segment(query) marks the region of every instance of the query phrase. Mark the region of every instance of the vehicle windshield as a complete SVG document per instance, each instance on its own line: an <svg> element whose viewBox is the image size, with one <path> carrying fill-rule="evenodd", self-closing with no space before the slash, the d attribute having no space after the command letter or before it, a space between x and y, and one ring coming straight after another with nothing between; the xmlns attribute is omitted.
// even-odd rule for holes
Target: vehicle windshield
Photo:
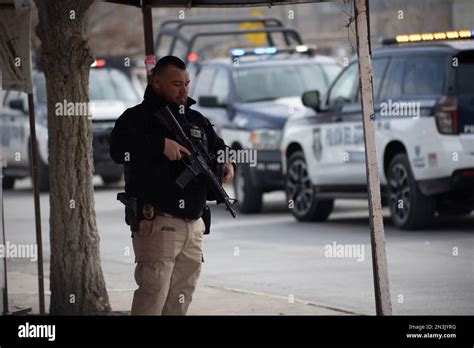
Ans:
<svg viewBox="0 0 474 348"><path fill-rule="evenodd" d="M340 70L339 66L335 64L326 64L324 65L312 63L314 64L302 64L293 66L287 65L260 67L241 68L235 71L236 85L238 97L241 102L253 102L271 100L287 97L301 96L304 92L312 90L317 90L322 93L326 91L328 85L335 77Z"/></svg>
<svg viewBox="0 0 474 348"><path fill-rule="evenodd" d="M90 69L89 95L90 101L115 100L135 102L139 101L141 97L138 92L133 86L129 78L123 73L118 70L106 68L108 69ZM34 75L34 83L36 90L36 97L38 102L41 103L46 104L46 87L45 78L43 73L39 73Z"/></svg>

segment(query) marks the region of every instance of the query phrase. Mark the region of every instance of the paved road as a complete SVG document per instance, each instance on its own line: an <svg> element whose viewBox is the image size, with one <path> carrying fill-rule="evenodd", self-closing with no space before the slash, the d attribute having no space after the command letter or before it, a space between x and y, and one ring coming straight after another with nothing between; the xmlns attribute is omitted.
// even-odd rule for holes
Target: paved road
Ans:
<svg viewBox="0 0 474 348"><path fill-rule="evenodd" d="M227 287L302 299L323 305L366 314L374 314L374 299L367 203L362 201L338 201L329 221L325 223L297 223L287 211L283 194L279 192L266 195L264 213L256 215L240 215L235 221L219 206L213 206L213 222L211 235L205 237L204 266L199 285ZM466 218L437 219L435 228L423 231L400 231L392 227L389 221L385 220L389 274L394 314L474 314L474 214ZM108 289L128 289L136 287L133 278L133 252L128 229L123 223L123 208L114 198L120 187L102 188L98 178L95 195L97 219L101 238L101 259ZM32 193L26 180L20 183L20 188L5 193L5 224L8 240L12 243L34 243L34 222ZM41 195L45 258L45 274L49 274L48 205L48 194ZM354 245L365 252L357 257L331 258L326 254L327 246ZM9 259L9 270L36 274L36 264L28 260ZM453 255L453 248L457 248L458 255Z"/></svg>

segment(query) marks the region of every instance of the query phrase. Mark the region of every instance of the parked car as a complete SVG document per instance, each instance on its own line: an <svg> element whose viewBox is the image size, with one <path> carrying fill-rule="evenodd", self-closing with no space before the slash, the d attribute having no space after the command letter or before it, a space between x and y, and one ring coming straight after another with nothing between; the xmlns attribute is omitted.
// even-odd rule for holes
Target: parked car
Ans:
<svg viewBox="0 0 474 348"><path fill-rule="evenodd" d="M474 207L474 83L474 42L470 40L443 40L434 42L417 42L387 46L373 51L372 60L374 71L373 83L377 161L384 202L389 205L393 224L400 229L413 229L426 227L431 223L436 211L440 214L469 214ZM317 97L325 93L309 92L303 95L303 102L315 110L312 114L291 118L285 126L281 148L287 198L295 204L291 212L300 221L324 221L331 215L335 199L348 198L367 198L365 155L357 61L355 57L336 79L322 99Z"/></svg>
<svg viewBox="0 0 474 348"><path fill-rule="evenodd" d="M123 172L122 166L116 165L110 158L109 153L110 134L116 120L125 109L140 102L144 91L121 71L108 67L105 60L97 60L90 71L89 92L92 114L93 138L93 151L95 174L100 176L105 184L115 183L121 179ZM7 91L2 101L1 126L3 152L7 165L3 170L3 188L10 189L14 187L15 180L30 176L30 142L29 119L27 97L25 93L14 91ZM46 86L44 74L40 71L35 70L33 74L34 93L36 120L36 131L39 155L40 189L45 192L49 189L48 164L48 143Z"/></svg>

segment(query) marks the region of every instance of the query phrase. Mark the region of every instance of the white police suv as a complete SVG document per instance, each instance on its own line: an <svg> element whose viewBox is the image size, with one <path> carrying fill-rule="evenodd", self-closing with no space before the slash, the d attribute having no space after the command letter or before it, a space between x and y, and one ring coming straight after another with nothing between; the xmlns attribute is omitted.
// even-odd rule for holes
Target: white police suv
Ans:
<svg viewBox="0 0 474 348"><path fill-rule="evenodd" d="M394 41L397 45L386 46L373 52L372 61L374 71L373 84L377 158L384 203L390 205L392 223L400 229L413 229L425 227L433 221L434 214L469 214L474 207L474 82L474 41L474 31L465 30L442 33L429 33L398 36ZM325 221L331 213L336 198L367 198L365 156L357 61L353 59L336 79L322 100L316 91L303 94L303 103L317 111L313 114L291 117L285 126L281 146L287 198L293 205L292 213L299 221Z"/></svg>

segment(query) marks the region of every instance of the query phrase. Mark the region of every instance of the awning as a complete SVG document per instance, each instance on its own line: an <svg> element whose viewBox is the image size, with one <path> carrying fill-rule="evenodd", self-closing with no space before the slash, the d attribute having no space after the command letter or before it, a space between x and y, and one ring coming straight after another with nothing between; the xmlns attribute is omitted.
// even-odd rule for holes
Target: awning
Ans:
<svg viewBox="0 0 474 348"><path fill-rule="evenodd" d="M328 0L295 0L291 1L277 0L273 1L269 0L264 1L260 0L183 0L105 0L108 2L139 7L179 7L183 8L202 7L235 7L266 6L298 4L308 3L329 2Z"/></svg>

